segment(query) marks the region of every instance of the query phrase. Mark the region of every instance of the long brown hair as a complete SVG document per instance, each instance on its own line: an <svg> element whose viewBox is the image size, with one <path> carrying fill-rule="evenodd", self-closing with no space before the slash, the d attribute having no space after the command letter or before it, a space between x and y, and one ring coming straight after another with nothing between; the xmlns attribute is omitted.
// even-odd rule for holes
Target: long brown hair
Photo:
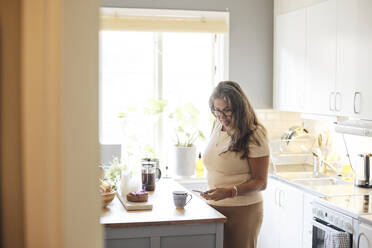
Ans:
<svg viewBox="0 0 372 248"><path fill-rule="evenodd" d="M231 141L227 149L224 153L229 151L236 152L242 152L241 159L246 159L249 155L249 144L252 142L258 145L261 145L259 140L253 135L259 128L266 137L266 129L258 120L256 115L247 97L237 82L229 81L222 81L217 85L209 99L209 105L213 114L214 106L214 99L224 99L228 104L232 111L231 133L229 134L231 137Z"/></svg>

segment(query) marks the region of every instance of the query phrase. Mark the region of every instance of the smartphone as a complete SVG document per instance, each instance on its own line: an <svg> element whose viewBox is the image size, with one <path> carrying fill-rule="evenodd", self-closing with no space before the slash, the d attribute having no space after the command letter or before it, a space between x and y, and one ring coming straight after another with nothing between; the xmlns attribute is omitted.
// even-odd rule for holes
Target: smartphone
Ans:
<svg viewBox="0 0 372 248"><path fill-rule="evenodd" d="M205 191L195 190L191 190L198 193L205 194L206 196L207 193Z"/></svg>

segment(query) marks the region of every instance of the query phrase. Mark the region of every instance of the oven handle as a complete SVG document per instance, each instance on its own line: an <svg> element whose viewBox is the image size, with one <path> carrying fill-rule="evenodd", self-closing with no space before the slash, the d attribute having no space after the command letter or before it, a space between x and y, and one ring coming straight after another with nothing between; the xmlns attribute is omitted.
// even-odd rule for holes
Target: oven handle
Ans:
<svg viewBox="0 0 372 248"><path fill-rule="evenodd" d="M339 231L335 229L330 227L318 222L317 221L313 219L312 221L312 225L321 229L322 230L329 232L336 233L344 233L344 231Z"/></svg>

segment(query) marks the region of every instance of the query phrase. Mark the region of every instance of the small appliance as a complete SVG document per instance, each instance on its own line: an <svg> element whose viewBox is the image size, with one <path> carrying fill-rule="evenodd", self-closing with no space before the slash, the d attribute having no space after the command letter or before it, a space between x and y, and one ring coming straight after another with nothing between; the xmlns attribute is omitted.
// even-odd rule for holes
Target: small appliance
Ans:
<svg viewBox="0 0 372 248"><path fill-rule="evenodd" d="M355 170L355 178L354 182L356 186L370 188L368 187L372 187L372 173L371 162L372 154L359 154L357 158L358 158L357 162L356 162L354 170Z"/></svg>

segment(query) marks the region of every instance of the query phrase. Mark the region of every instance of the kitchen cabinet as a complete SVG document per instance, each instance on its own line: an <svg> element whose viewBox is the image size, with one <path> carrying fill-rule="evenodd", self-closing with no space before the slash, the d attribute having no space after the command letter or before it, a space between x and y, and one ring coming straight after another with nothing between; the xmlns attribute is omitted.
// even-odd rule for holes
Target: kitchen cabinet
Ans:
<svg viewBox="0 0 372 248"><path fill-rule="evenodd" d="M313 228L312 223L313 215L312 210L313 208L312 203L316 197L316 196L313 195L308 193L304 193L303 198L303 243L302 247L305 248L312 248L312 230Z"/></svg>
<svg viewBox="0 0 372 248"><path fill-rule="evenodd" d="M283 247L302 247L302 232L299 232L298 228L303 226L303 194L301 190L276 180L269 178L268 188L263 192L264 200L264 218L259 238L258 247L262 248Z"/></svg>
<svg viewBox="0 0 372 248"><path fill-rule="evenodd" d="M276 180L269 178L268 181L267 188L262 192L263 198L263 209L264 207L263 221L258 239L258 247L261 248L277 247L279 240L279 234L278 230L280 229L280 225L278 219L279 208L277 202L277 190L278 186Z"/></svg>
<svg viewBox="0 0 372 248"><path fill-rule="evenodd" d="M337 18L338 22L337 29L337 65L336 92L339 92L338 108L341 114L365 119L372 119L372 108L370 108L372 101L372 72L370 68L372 60L372 17L371 13L372 5L372 1L368 0L338 0L337 5Z"/></svg>
<svg viewBox="0 0 372 248"><path fill-rule="evenodd" d="M335 91L336 69L336 32L337 22L336 9L336 0L330 0L307 8L307 47L306 70L305 93L306 91L305 102L305 112L320 114L335 114L336 109L335 99L338 98L339 93Z"/></svg>
<svg viewBox="0 0 372 248"><path fill-rule="evenodd" d="M370 13L372 7L372 0L329 0L309 7L280 15L276 17L276 48L275 107L281 110L330 115L348 116L372 120L372 93L372 71L369 67L372 61L372 17ZM295 93L287 89L295 89ZM296 61L296 66L291 65Z"/></svg>
<svg viewBox="0 0 372 248"><path fill-rule="evenodd" d="M276 108L287 111L294 111L301 112L304 108L305 65L306 53L306 9L302 9L286 14L277 16L276 21L276 52L275 56L276 62L276 90L275 100Z"/></svg>
<svg viewBox="0 0 372 248"><path fill-rule="evenodd" d="M130 248L134 247L153 248L184 248L188 247L219 248L223 248L223 234L224 224L227 219L203 200L197 197L193 197L191 201L186 205L184 209L179 209L174 206L172 191L187 190L171 179L160 179L156 184L156 190L149 193L149 201L153 203L153 210L137 210L129 211L125 209L117 197L103 210L100 221L104 228L105 232L105 247L110 248Z"/></svg>
<svg viewBox="0 0 372 248"><path fill-rule="evenodd" d="M372 246L372 226L362 223L359 226L358 247L357 245L357 248L371 248Z"/></svg>

